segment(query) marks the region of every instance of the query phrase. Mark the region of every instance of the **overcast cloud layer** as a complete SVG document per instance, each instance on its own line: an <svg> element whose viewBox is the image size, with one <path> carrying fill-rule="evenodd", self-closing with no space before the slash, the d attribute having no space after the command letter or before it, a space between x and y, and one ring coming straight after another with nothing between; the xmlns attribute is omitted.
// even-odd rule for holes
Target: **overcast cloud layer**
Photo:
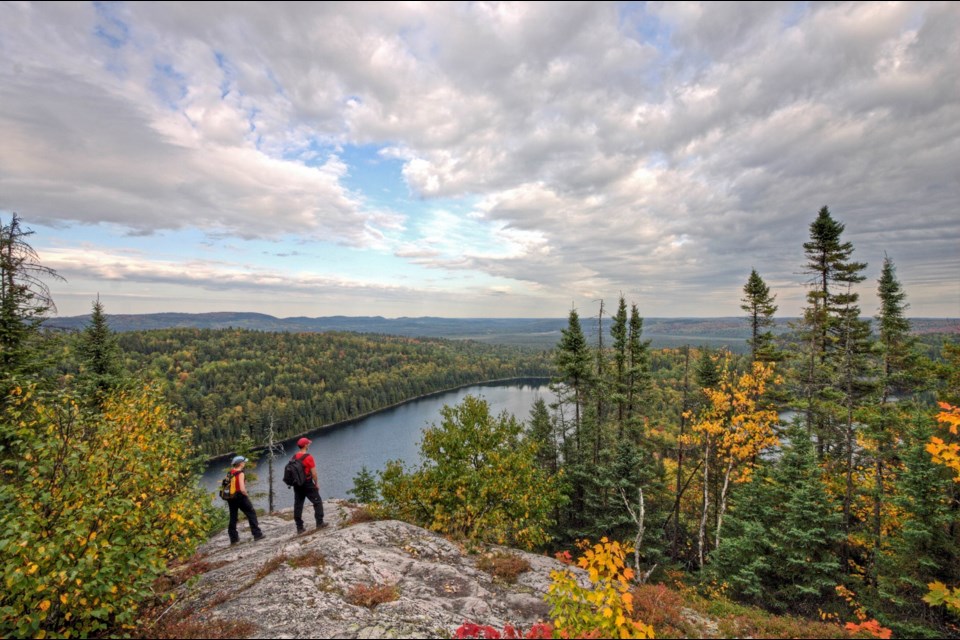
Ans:
<svg viewBox="0 0 960 640"><path fill-rule="evenodd" d="M828 205L868 268L861 307L868 316L876 312L875 283L885 253L895 261L914 316L960 316L960 5L953 3L529 3L193 3L3 3L0 15L0 217L18 211L44 261L68 279L52 287L61 315L85 314L98 293L110 313L243 310L279 315L563 316L573 305L590 316L602 297L611 308L621 292L648 317L738 315L742 287L754 267L777 294L781 315L798 315L805 293L802 244L821 205Z"/></svg>

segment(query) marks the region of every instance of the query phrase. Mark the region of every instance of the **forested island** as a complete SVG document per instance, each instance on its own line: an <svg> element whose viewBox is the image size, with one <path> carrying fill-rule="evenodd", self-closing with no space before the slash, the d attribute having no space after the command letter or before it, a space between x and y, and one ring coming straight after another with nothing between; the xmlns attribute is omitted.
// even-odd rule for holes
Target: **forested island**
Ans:
<svg viewBox="0 0 960 640"><path fill-rule="evenodd" d="M960 394L960 345L953 334L926 335L921 343L905 313L908 301L891 259L885 259L876 285L881 307L868 319L852 286L865 280L865 264L855 261L841 225L824 206L810 226L810 241L804 244L807 297L803 317L776 331L776 295L755 270L747 276L740 299L747 336L745 353L695 345L654 349L645 335L643 316L623 297L584 320L572 309L553 349L545 351L461 340L339 332L305 333L183 328L114 333L98 300L84 329L74 332L44 330L51 302L43 280L58 277L40 263L16 217L0 229L0 449L3 574L0 633L19 636L156 635L156 621L139 613L155 603L155 581L223 524L223 515L197 487L195 459L264 445L271 426L277 439L347 419L434 391L494 379L549 376L558 396L554 405L539 401L528 416L491 415L485 401L469 397L424 434L419 467L395 463L357 475L354 490L365 518L402 519L467 545L504 545L553 554L587 569L589 588L560 571L550 591L550 633L567 637L684 637L686 627L672 612L693 604L729 622L726 635L834 637L939 637L960 635Z"/></svg>

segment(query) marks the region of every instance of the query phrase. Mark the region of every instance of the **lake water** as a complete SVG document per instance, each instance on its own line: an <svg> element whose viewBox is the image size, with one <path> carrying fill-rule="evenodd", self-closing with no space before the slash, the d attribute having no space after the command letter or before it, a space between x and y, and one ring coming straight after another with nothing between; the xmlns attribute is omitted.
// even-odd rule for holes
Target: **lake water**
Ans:
<svg viewBox="0 0 960 640"><path fill-rule="evenodd" d="M399 459L409 466L420 463L419 446L423 430L439 423L441 419L440 411L444 405L456 405L469 395L483 398L489 403L493 415L506 411L521 421L528 421L531 409L537 398L543 398L548 404L555 399L545 383L521 384L514 382L472 386L412 401L356 421L321 430L307 435L312 441L309 451L316 459L321 496L324 500L335 498L349 498L347 491L353 488L353 479L363 466L372 472L381 471L388 460ZM278 509L293 507L293 490L282 483L283 466L297 450L294 440L283 443L283 453L277 455L274 464L274 506ZM267 510L268 462L261 458L254 472L258 477L257 481L248 487L256 507ZM209 492L217 492L230 461L220 461L209 465L202 478L202 484ZM305 511L312 513L309 504Z"/></svg>

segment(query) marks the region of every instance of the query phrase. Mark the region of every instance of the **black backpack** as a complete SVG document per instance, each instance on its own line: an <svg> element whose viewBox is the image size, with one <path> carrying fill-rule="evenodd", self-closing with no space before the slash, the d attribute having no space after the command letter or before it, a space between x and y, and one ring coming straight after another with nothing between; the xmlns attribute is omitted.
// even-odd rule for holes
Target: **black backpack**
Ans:
<svg viewBox="0 0 960 640"><path fill-rule="evenodd" d="M284 469L283 478L283 482L290 487L304 487L307 483L307 478L304 466L302 460L305 456L299 459L295 455L288 462Z"/></svg>
<svg viewBox="0 0 960 640"><path fill-rule="evenodd" d="M225 477L222 481L220 490L219 495L224 500L230 500L233 496L231 492L232 471L228 471Z"/></svg>

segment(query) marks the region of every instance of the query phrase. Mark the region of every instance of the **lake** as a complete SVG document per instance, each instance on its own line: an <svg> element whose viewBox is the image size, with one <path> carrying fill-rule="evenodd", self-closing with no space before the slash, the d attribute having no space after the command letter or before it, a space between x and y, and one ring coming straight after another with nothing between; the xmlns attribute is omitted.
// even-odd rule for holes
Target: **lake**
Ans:
<svg viewBox="0 0 960 640"><path fill-rule="evenodd" d="M469 395L483 398L489 403L493 415L506 411L521 421L528 421L531 409L537 398L543 398L548 404L555 399L547 384L509 382L477 385L414 400L358 420L319 430L306 436L313 441L308 451L315 457L320 485L320 494L323 499L348 498L347 491L353 488L353 479L364 465L372 472L382 470L388 460L400 459L408 466L419 464L419 445L423 430L441 422L440 411L444 405L456 405ZM274 460L274 508L281 509L293 507L293 490L282 483L283 466L297 450L296 439L282 443L284 451ZM263 458L253 472L259 477L248 489L257 508L268 509L268 463ZM216 492L230 462L221 460L209 465L202 477L202 486L211 492ZM312 513L308 504L305 511ZM218 497L217 502L226 506Z"/></svg>

